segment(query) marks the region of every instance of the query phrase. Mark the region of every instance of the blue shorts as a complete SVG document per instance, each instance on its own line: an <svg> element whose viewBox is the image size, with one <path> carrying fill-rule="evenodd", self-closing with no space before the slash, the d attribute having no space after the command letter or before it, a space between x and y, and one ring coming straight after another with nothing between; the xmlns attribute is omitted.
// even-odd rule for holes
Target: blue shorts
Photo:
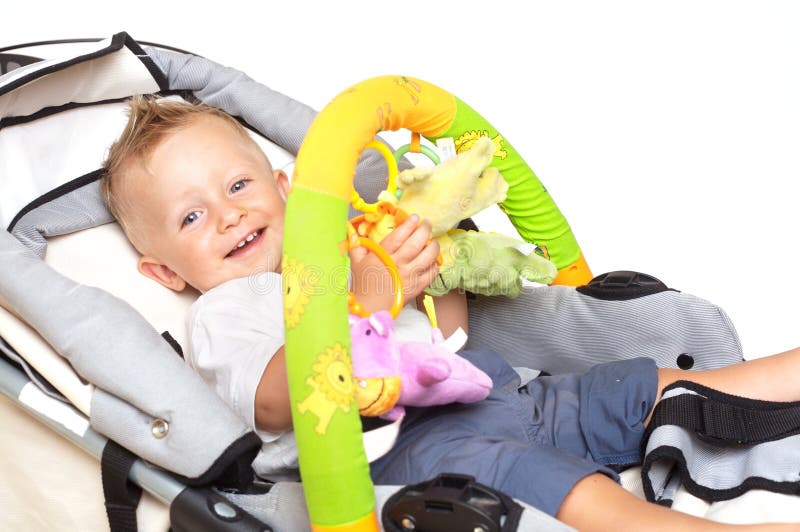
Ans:
<svg viewBox="0 0 800 532"><path fill-rule="evenodd" d="M472 475L479 482L493 487L554 516L567 494L579 480L592 473L600 472L618 481L616 473L608 466L633 464L639 462L639 446L644 430L643 422L653 406L657 392L657 369L654 360L643 358L607 363L595 366L585 373L540 377L521 387L518 375L499 354L487 350L465 351L460 353L492 377L494 388L485 400L470 404L454 404L422 409L409 408L396 444L390 452L371 464L372 479L377 484L401 485L422 482L444 472Z"/></svg>

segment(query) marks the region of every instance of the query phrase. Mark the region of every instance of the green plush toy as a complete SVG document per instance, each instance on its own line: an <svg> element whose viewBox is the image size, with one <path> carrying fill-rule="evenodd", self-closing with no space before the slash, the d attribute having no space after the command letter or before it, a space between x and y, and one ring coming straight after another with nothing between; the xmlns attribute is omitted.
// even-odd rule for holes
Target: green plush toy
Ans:
<svg viewBox="0 0 800 532"><path fill-rule="evenodd" d="M516 298L522 288L521 278L534 282L548 284L556 277L557 269L553 263L535 253L527 255L516 248L524 242L500 234L475 231L455 230L439 237L442 259L439 274L436 279L425 291L431 295L438 296L457 288L484 295L503 295Z"/></svg>

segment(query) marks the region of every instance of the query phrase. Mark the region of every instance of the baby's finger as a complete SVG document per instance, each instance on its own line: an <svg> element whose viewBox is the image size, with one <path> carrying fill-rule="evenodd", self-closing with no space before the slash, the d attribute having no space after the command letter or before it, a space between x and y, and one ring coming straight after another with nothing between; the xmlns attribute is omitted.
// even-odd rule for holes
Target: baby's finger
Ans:
<svg viewBox="0 0 800 532"><path fill-rule="evenodd" d="M360 261L367 255L368 251L364 246L360 246L349 249L349 257L352 263L356 263Z"/></svg>
<svg viewBox="0 0 800 532"><path fill-rule="evenodd" d="M438 274L439 270L438 264L435 262L426 268L418 268L404 286L404 292L408 298L415 297L418 295L427 287L432 283Z"/></svg>
<svg viewBox="0 0 800 532"><path fill-rule="evenodd" d="M348 237L349 251L349 257L352 262L357 262L363 259L369 252L366 247L363 246L358 243L358 234L353 234Z"/></svg>
<svg viewBox="0 0 800 532"><path fill-rule="evenodd" d="M438 255L438 244L434 241L428 246L412 261L406 264L402 271L402 275L405 288L404 293L409 297L413 297L417 295L426 287L432 283L438 271L438 264L436 259Z"/></svg>
<svg viewBox="0 0 800 532"><path fill-rule="evenodd" d="M407 220L395 228L385 237L381 240L380 244L387 252L391 254L395 253L416 230L419 223L419 216L413 213Z"/></svg>
<svg viewBox="0 0 800 532"><path fill-rule="evenodd" d="M414 267L428 269L432 264L437 264L437 260L440 250L438 241L434 240L431 241L420 250L411 262L411 266Z"/></svg>
<svg viewBox="0 0 800 532"><path fill-rule="evenodd" d="M403 261L407 262L416 261L418 257L422 252L431 242L431 223L427 220L423 220L396 251L393 255L399 261Z"/></svg>
<svg viewBox="0 0 800 532"><path fill-rule="evenodd" d="M423 290L432 284L436 277L439 273L439 265L435 262L427 269L421 279L424 284L421 289Z"/></svg>

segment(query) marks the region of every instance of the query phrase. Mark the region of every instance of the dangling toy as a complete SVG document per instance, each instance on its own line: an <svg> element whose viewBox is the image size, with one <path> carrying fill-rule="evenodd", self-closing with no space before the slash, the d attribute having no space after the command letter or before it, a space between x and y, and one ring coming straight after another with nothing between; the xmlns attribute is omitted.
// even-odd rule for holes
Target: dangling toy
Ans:
<svg viewBox="0 0 800 532"><path fill-rule="evenodd" d="M389 188L381 193L376 204L370 206L361 201L353 201L356 207L366 210L365 214L350 221L350 232L379 242L412 213L430 221L432 226L431 237L438 240L440 246L439 275L434 284L425 291L432 295L442 295L453 289L460 289L484 295L504 295L513 297L519 294L522 286L520 276L530 281L546 284L551 282L557 274L555 266L548 260L535 254L526 255L517 249L523 242L499 234L470 231L452 231L455 224L506 198L508 185L497 169L490 166L495 148L494 143L487 137L479 137L469 149L446 161L431 167L417 167L398 173L394 181L390 163Z"/></svg>
<svg viewBox="0 0 800 532"><path fill-rule="evenodd" d="M379 415L385 419L396 420L404 414L404 406L430 406L457 402L466 403L478 401L487 397L492 386L491 378L467 360L446 348L439 329L435 328L431 344L420 342L402 342L395 337L392 317L386 310L372 314L369 318L350 317L351 353L354 376L358 387L357 400L360 414L368 416Z"/></svg>
<svg viewBox="0 0 800 532"><path fill-rule="evenodd" d="M394 294L394 303L391 309L370 314L349 293L351 356L359 413L364 416L380 416L394 421L403 415L405 406L429 406L457 402L473 402L486 398L492 385L491 379L482 371L455 352L466 343L466 334L460 329L445 341L438 325L432 298L426 295L424 302L432 327L431 343L399 341L395 336L393 319L399 314L402 303L402 280L392 259L379 244L364 237L357 237L351 245L362 245L377 255L387 268L392 279Z"/></svg>

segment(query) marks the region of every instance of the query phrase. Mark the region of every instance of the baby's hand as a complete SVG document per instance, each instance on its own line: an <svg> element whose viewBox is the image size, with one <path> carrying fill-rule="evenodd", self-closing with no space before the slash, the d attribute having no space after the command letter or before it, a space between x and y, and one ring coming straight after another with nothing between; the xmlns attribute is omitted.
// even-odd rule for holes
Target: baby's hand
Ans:
<svg viewBox="0 0 800 532"><path fill-rule="evenodd" d="M431 240L431 225L428 220L424 220L420 223L418 215L413 214L402 224L385 237L380 243L394 261L399 272L403 285L403 291L406 301L416 297L428 286L432 283L438 272L437 258L439 253L439 242Z"/></svg>
<svg viewBox="0 0 800 532"><path fill-rule="evenodd" d="M380 243L395 263L403 285L403 293L405 302L417 297L434 279L438 272L437 258L439 253L438 242L430 240L431 226L427 220L420 221L418 215L411 215L406 221L391 232ZM351 250L350 254L353 276L353 290L362 305L371 312L390 309L393 298L393 288L388 271L377 256L361 246Z"/></svg>

